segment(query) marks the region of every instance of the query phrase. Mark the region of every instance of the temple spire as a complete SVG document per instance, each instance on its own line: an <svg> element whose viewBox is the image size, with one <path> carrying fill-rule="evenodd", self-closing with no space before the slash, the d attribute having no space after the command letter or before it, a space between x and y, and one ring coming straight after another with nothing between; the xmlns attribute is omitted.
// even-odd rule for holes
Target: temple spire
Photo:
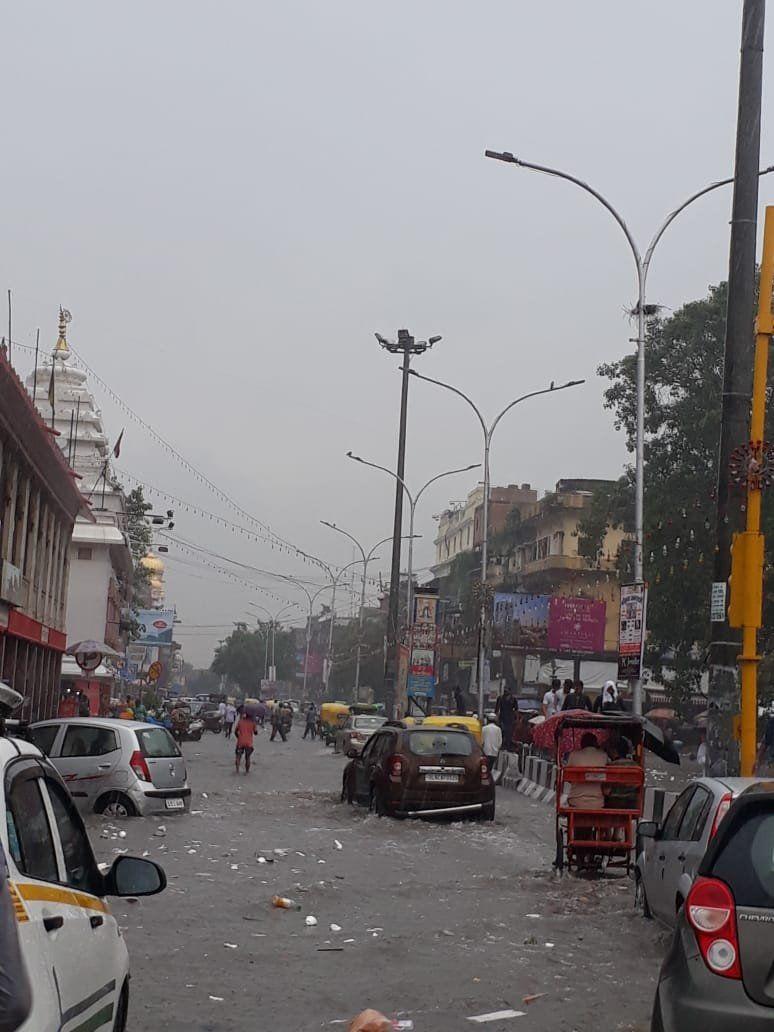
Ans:
<svg viewBox="0 0 774 1032"><path fill-rule="evenodd" d="M59 311L59 334L54 351L55 355L59 355L66 358L70 354L66 338L66 328L72 317L70 312L60 306Z"/></svg>

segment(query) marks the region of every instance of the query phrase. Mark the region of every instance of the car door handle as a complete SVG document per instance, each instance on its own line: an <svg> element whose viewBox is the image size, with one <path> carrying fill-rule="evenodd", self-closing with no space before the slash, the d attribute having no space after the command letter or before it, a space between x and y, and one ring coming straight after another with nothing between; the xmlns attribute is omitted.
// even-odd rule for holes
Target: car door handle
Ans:
<svg viewBox="0 0 774 1032"><path fill-rule="evenodd" d="M92 929L96 929L104 924L104 920L103 916L99 915L94 915L90 917L90 924Z"/></svg>
<svg viewBox="0 0 774 1032"><path fill-rule="evenodd" d="M105 764L99 764L98 767L99 770L107 770L111 769L111 764L107 763Z"/></svg>
<svg viewBox="0 0 774 1032"><path fill-rule="evenodd" d="M61 916L55 916L51 917L45 917L43 920L44 929L48 932L52 932L61 928L64 923L64 918Z"/></svg>

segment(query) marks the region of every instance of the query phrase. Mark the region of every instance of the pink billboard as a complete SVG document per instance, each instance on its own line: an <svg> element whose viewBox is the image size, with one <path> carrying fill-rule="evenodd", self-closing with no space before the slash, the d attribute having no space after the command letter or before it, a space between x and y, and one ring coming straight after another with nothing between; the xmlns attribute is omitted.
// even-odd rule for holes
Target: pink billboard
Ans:
<svg viewBox="0 0 774 1032"><path fill-rule="evenodd" d="M604 602L578 597L567 597L553 596L550 600L547 638L548 648L557 652L580 653L598 653L604 651L605 633L605 615L606 607Z"/></svg>

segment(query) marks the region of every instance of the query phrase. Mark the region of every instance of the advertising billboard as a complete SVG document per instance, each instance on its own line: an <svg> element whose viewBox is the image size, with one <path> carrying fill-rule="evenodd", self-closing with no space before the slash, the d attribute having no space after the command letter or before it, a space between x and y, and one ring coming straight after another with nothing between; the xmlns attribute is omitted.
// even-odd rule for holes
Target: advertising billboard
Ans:
<svg viewBox="0 0 774 1032"><path fill-rule="evenodd" d="M171 644L173 640L173 627L175 615L175 610L138 610L137 619L140 626L140 633L136 644L155 645Z"/></svg>
<svg viewBox="0 0 774 1032"><path fill-rule="evenodd" d="M645 635L647 589L643 584L621 585L620 605L618 679L639 679L642 674L642 660Z"/></svg>
<svg viewBox="0 0 774 1032"><path fill-rule="evenodd" d="M558 652L581 653L598 653L604 651L605 622L606 607L604 602L580 597L567 597L555 596L550 598L548 629L548 648Z"/></svg>
<svg viewBox="0 0 774 1032"><path fill-rule="evenodd" d="M523 593L494 593L493 621L495 630L495 642L503 644L520 645L538 648L547 648L550 595Z"/></svg>

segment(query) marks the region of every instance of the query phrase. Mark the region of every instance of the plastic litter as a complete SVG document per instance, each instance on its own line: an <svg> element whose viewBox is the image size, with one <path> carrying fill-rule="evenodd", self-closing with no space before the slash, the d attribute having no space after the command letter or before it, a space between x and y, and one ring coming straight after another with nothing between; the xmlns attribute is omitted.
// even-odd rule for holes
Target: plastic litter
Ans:
<svg viewBox="0 0 774 1032"><path fill-rule="evenodd" d="M351 1021L348 1027L348 1032L392 1032L392 1023L382 1014L371 1009L362 1012Z"/></svg>
<svg viewBox="0 0 774 1032"><path fill-rule="evenodd" d="M485 1023L525 1016L525 1013L511 1009L474 1016L470 1016L467 1020L476 1023Z"/></svg>
<svg viewBox="0 0 774 1032"><path fill-rule="evenodd" d="M223 1002L224 998L218 996L210 995L209 994L209 998L211 1001L218 1002Z"/></svg>
<svg viewBox="0 0 774 1032"><path fill-rule="evenodd" d="M118 831L118 837L123 839L127 837L127 832L123 830Z"/></svg>
<svg viewBox="0 0 774 1032"><path fill-rule="evenodd" d="M300 905L290 898L289 898L276 895L272 897L271 903L275 908L299 910L301 909Z"/></svg>
<svg viewBox="0 0 774 1032"><path fill-rule="evenodd" d="M337 933L342 931L342 927L334 923L332 923L329 927L331 932Z"/></svg>
<svg viewBox="0 0 774 1032"><path fill-rule="evenodd" d="M315 927L318 923L317 918L312 915L310 915L305 918L305 923L307 927Z"/></svg>
<svg viewBox="0 0 774 1032"><path fill-rule="evenodd" d="M334 845L336 850L343 850L343 846L341 842L339 840L335 839L334 841Z"/></svg>
<svg viewBox="0 0 774 1032"><path fill-rule="evenodd" d="M534 994L527 995L522 998L522 1002L528 1005L538 1000L547 995L547 993L538 993Z"/></svg>
<svg viewBox="0 0 774 1032"><path fill-rule="evenodd" d="M239 945L235 944L226 942L223 944L225 948L233 949L237 949Z"/></svg>

